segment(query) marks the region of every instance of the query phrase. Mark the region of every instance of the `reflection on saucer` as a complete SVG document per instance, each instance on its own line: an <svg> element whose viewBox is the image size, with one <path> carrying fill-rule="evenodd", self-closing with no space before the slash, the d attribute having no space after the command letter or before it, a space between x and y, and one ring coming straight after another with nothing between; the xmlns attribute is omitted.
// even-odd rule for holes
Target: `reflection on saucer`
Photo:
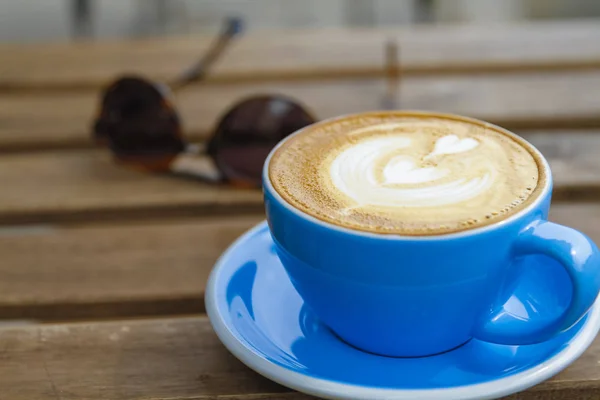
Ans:
<svg viewBox="0 0 600 400"><path fill-rule="evenodd" d="M600 306L595 306L589 314L570 330L547 342L526 346L509 346L487 343L474 339L454 350L434 356L417 358L397 358L374 355L352 347L341 340L324 325L298 295L273 249L273 242L264 222L238 240L222 258L213 271L207 290L207 311L217 334L229 350L249 366L273 380L309 394L352 399L428 399L432 400L452 398L470 399L502 397L525 389L553 376L580 356L593 340L600 326ZM515 289L516 295L508 298L503 306L506 312L524 319L555 315L556 307L566 307L570 298L568 283L562 268L546 258L534 256L520 259L511 268L512 273L521 275L517 288L506 288L507 293Z"/></svg>

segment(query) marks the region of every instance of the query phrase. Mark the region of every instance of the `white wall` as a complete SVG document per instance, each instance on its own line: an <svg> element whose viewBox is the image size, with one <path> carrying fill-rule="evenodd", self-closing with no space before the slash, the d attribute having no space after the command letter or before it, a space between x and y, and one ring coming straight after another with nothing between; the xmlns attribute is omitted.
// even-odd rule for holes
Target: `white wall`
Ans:
<svg viewBox="0 0 600 400"><path fill-rule="evenodd" d="M93 36L102 38L167 34L183 34L189 32L210 32L216 30L223 17L233 13L243 16L250 29L315 28L347 26L365 26L406 23L411 21L414 0L94 0L92 4L93 12ZM69 0L0 0L0 41L66 40L71 37L72 25ZM167 11L162 14L158 10Z"/></svg>
<svg viewBox="0 0 600 400"><path fill-rule="evenodd" d="M600 17L600 0L93 0L93 37L106 38L188 33L193 32L212 32L217 29L222 18L231 13L242 15L251 29L314 28L349 26L387 26L411 23L420 15L424 4L431 4L430 15L434 21L449 22L483 23L519 20L525 18L590 17ZM0 41L54 41L71 39L72 33L69 0L0 0Z"/></svg>
<svg viewBox="0 0 600 400"><path fill-rule="evenodd" d="M70 31L67 4L64 0L45 0L41 1L29 0L0 0L0 41L27 41L38 40L44 37L51 37L59 39L67 39Z"/></svg>
<svg viewBox="0 0 600 400"><path fill-rule="evenodd" d="M460 22L492 23L513 21L521 19L525 17L524 11L527 1L519 0L437 0L434 4L434 18L439 21Z"/></svg>

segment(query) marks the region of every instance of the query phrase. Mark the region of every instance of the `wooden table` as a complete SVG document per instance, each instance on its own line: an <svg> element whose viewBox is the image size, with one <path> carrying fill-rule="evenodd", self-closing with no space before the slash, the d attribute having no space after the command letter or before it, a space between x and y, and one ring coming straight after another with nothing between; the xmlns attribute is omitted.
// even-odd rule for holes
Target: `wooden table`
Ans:
<svg viewBox="0 0 600 400"><path fill-rule="evenodd" d="M168 79L209 43L207 38L175 38L143 41L16 46L0 45L0 300L0 317L5 323L0 332L0 399L218 399L247 400L308 398L259 376L230 355L216 338L204 313L203 290L209 271L219 254L240 234L263 218L260 192L135 172L114 165L106 151L93 148L88 130L97 104L99 87L119 73L135 70L159 79ZM218 115L242 95L276 90L300 99L322 117L381 107L385 87L382 43L391 36L400 43L403 73L400 91L400 106L456 112L489 120L517 131L537 146L549 158L556 182L552 220L578 228L600 243L600 26L593 23L549 23L501 28L449 27L367 31L292 32L278 35L256 34L241 38L223 58L207 82L190 87L177 98L189 137L200 141L208 136ZM512 398L516 399L600 399L600 344L598 340L578 361L556 377Z"/></svg>

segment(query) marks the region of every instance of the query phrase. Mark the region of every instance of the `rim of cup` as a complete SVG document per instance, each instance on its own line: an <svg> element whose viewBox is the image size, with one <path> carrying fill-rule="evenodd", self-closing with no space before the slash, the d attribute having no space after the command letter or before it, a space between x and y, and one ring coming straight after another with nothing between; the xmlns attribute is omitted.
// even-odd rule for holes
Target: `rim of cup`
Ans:
<svg viewBox="0 0 600 400"><path fill-rule="evenodd" d="M349 228L326 221L313 216L295 207L283 198L273 186L269 176L269 166L274 153L289 140L315 125L313 123L289 135L278 143L269 153L263 166L263 190L267 192L289 211L301 218L324 228L355 236L383 240L435 241L439 240L454 239L472 236L498 229L513 222L537 207L545 199L552 187L552 174L548 162L540 151L532 144L520 136L502 127L479 119L456 114L422 110L398 110L396 111L371 111L346 114L321 120L315 124L324 124L355 117L372 115L387 114L412 116L433 117L458 120L492 129L506 135L525 147L533 154L539 168L543 168L544 185L535 199L525 207L507 218L498 221L491 224L455 232L423 236L411 235L404 235L396 233L382 233L370 232Z"/></svg>

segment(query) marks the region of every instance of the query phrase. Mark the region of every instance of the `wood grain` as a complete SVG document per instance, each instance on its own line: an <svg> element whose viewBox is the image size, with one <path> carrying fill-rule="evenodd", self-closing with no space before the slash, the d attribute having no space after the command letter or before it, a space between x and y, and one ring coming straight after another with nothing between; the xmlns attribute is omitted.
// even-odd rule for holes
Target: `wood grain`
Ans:
<svg viewBox="0 0 600 400"><path fill-rule="evenodd" d="M215 82L227 82L381 76L384 72L384 44L387 39L396 40L400 46L401 66L405 75L413 74L534 71L564 69L600 68L600 27L592 21L571 22L543 22L496 26L417 26L389 29L341 29L265 32L250 32L236 41L218 63L207 80ZM169 80L199 57L214 38L207 36L99 42L80 42L73 44L0 45L0 88L7 90L55 90L97 88L119 74L136 72L161 80Z"/></svg>
<svg viewBox="0 0 600 400"><path fill-rule="evenodd" d="M600 169L600 137L596 137L595 131L569 132L560 130L550 134L543 132L529 132L521 135L539 149L548 161L552 171L555 187L553 199L557 201L596 201L600 199L600 188L597 183Z"/></svg>
<svg viewBox="0 0 600 400"><path fill-rule="evenodd" d="M240 213L262 211L262 193L258 190L235 189L225 185L210 184L164 175L157 175L129 170L114 164L105 150L74 150L36 153L9 154L0 157L0 187L9 189L0 191L0 224L37 223L132 218L154 219L181 216ZM556 200L590 200L600 198L600 156L600 135L593 133L564 132L557 134L536 133L527 136L548 158L554 173Z"/></svg>
<svg viewBox="0 0 600 400"><path fill-rule="evenodd" d="M46 321L192 314L204 312L204 286L209 273L220 254L241 234L262 219L262 215L245 217L174 219L156 222L59 227L12 227L0 229L0 253L3 261L0 265L0 319L38 320ZM566 204L553 204L550 220L579 229L600 244L600 204Z"/></svg>
<svg viewBox="0 0 600 400"><path fill-rule="evenodd" d="M600 71L588 71L579 73L566 72L504 75L500 76L434 77L405 79L400 82L397 108L434 110L468 115L513 129L544 129L600 127L600 84ZM178 94L176 103L182 117L185 132L192 141L206 138L214 129L223 113L243 98L259 94L281 94L290 96L306 106L319 119L383 108L387 85L383 79L360 79L305 83L301 82L200 86ZM25 94L0 96L0 152L37 149L91 147L90 132L99 102L99 93L85 92L66 94Z"/></svg>
<svg viewBox="0 0 600 400"><path fill-rule="evenodd" d="M108 154L103 151L88 150L0 156L0 186L11 189L0 192L0 223L39 223L69 220L101 220L126 217L163 218L175 215L192 215L237 214L262 210L262 195L259 190L235 189L227 185L209 184L189 179L139 172L114 164Z"/></svg>
<svg viewBox="0 0 600 400"><path fill-rule="evenodd" d="M1 353L0 376L0 399L15 400L45 399L76 400L82 399L95 400L146 399L161 400L215 400L219 399L254 400L278 399L303 400L311 398L278 385L252 371L232 356L218 340L206 318L189 318L185 319L85 324L72 324L13 329L0 332ZM512 398L525 400L556 399L591 399L600 397L600 367L597 361L600 356L600 341L598 340L576 361L558 376ZM575 394L579 397L564 397Z"/></svg>
<svg viewBox="0 0 600 400"><path fill-rule="evenodd" d="M0 319L41 320L59 320L154 315L178 315L204 312L203 293L208 275L220 254L241 234L259 221L262 215L248 217L196 218L172 220L147 224L106 224L83 227L17 227L0 229L0 253L4 259L0 266Z"/></svg>

